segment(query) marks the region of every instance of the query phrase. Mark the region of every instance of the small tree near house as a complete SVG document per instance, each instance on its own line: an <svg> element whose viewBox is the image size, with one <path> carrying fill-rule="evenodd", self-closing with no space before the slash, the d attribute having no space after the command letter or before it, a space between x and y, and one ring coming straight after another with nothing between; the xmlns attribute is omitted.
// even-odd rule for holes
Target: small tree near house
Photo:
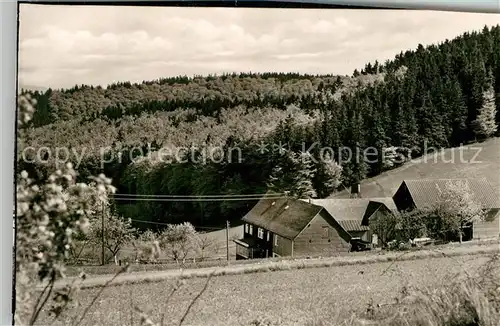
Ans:
<svg viewBox="0 0 500 326"><path fill-rule="evenodd" d="M387 246L388 242L389 242L397 238L397 232L399 225L399 220L397 214L389 214L380 216L375 219L370 221L370 228L375 235L376 233L378 243L383 247Z"/></svg>
<svg viewBox="0 0 500 326"><path fill-rule="evenodd" d="M382 246L387 247L390 241L397 240L406 243L411 240L426 235L427 231L425 219L426 212L419 210L414 210L412 211L408 211L389 214L380 216L376 219L370 222L370 227L374 234L377 234L378 240Z"/></svg>
<svg viewBox="0 0 500 326"><path fill-rule="evenodd" d="M204 260L207 256L207 255L210 250L214 250L215 252L215 247L216 241L212 238L206 234L198 234L195 238L195 249L200 258L200 260Z"/></svg>
<svg viewBox="0 0 500 326"><path fill-rule="evenodd" d="M486 215L480 204L475 201L468 185L466 181L448 181L444 189L440 190L439 199L434 207L429 210L428 223L428 230L436 237L442 237L449 233L456 234L459 236L460 242L462 242L463 232L463 227L471 223L484 220Z"/></svg>
<svg viewBox="0 0 500 326"><path fill-rule="evenodd" d="M428 232L426 225L426 212L421 210L411 210L413 211L402 212L397 214L398 222L398 235L401 241L407 242L412 240L418 238L426 236Z"/></svg>

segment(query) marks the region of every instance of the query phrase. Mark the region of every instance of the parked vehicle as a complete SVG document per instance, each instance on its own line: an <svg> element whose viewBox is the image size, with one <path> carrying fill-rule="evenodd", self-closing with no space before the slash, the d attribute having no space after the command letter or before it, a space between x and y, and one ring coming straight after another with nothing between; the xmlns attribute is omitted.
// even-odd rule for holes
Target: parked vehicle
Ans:
<svg viewBox="0 0 500 326"><path fill-rule="evenodd" d="M411 245L414 247L418 247L425 246L433 244L434 240L430 238L426 237L424 238L416 238L412 240L410 240Z"/></svg>
<svg viewBox="0 0 500 326"><path fill-rule="evenodd" d="M371 250L372 248L372 244L369 242L365 241L360 238L352 238L350 241L351 247L350 251L356 252L359 251L364 251Z"/></svg>

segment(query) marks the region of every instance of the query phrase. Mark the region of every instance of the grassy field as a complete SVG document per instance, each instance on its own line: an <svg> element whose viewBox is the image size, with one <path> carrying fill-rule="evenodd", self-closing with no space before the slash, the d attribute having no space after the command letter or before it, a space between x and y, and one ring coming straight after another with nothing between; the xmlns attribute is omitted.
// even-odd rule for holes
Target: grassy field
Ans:
<svg viewBox="0 0 500 326"><path fill-rule="evenodd" d="M304 325L308 322L326 321L328 325L342 325L341 321L349 321L353 316L362 317L366 312L369 304L391 306L406 288L436 287L461 278L473 278L490 259L490 255L479 254L462 256L431 258L403 261L303 269L296 269L262 273L220 276L211 279L206 290L192 308L191 312L186 319L184 325L250 325L255 320L263 316L282 325ZM153 320L159 321L164 313L168 325L176 325L193 299L205 285L206 278L191 278L167 301L173 286L177 281L173 279L168 279L158 282L147 282L117 285L106 289L89 312L83 325L139 325L138 317L132 313L132 307L137 306L148 311ZM85 307L100 289L88 288L77 295L80 301ZM67 324L70 317L66 316L58 325ZM47 319L41 319L40 324L46 323Z"/></svg>
<svg viewBox="0 0 500 326"><path fill-rule="evenodd" d="M478 143L466 145L462 148L446 149L439 153L436 158L431 154L407 163L402 166L361 182L361 195L366 198L373 197L391 197L404 179L441 178L487 178L500 198L500 177L498 173L500 169L500 138L496 137L488 140L482 143ZM349 198L349 192L347 190L334 194L329 197L336 198ZM459 159L462 154L463 159Z"/></svg>

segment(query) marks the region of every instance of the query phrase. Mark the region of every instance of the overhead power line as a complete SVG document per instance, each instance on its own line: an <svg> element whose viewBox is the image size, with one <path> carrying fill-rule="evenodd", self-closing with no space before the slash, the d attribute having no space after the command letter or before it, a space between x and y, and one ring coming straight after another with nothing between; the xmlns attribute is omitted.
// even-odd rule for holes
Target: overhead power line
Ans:
<svg viewBox="0 0 500 326"><path fill-rule="evenodd" d="M170 198L148 197L144 198L138 197L121 197L123 196L117 197L116 196L112 199L119 201L146 201L169 202L204 202L227 201L250 201L264 199L290 199L290 197L252 197L230 198Z"/></svg>
<svg viewBox="0 0 500 326"><path fill-rule="evenodd" d="M245 198L249 197L254 198L265 198L272 197L270 198L278 197L282 197L286 195L282 193L276 193L254 194L249 194L233 195L225 194L227 195L222 194L218 195L157 195L135 194L121 194L119 193L112 196L117 197L141 197L146 198L150 197L157 198L196 198L194 199L203 198Z"/></svg>
<svg viewBox="0 0 500 326"><path fill-rule="evenodd" d="M174 223L167 223L150 221L134 219L130 219L130 221L139 223L143 223L150 224L167 226L172 224ZM201 229L217 231L222 230L225 228L223 227L217 227L199 226L195 226L195 229Z"/></svg>

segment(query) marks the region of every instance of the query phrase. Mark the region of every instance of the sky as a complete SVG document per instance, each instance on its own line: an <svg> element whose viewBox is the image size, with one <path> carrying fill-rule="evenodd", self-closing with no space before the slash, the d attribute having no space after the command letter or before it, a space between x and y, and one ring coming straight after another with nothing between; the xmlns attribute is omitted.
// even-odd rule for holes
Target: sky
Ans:
<svg viewBox="0 0 500 326"><path fill-rule="evenodd" d="M114 82L125 81L138 82L179 75L203 75L228 72L288 72L351 75L354 69L362 69L367 62L384 61L403 51L416 48L419 43L426 45L454 38L467 31L480 30L486 25L491 26L500 24L500 14L488 14L426 11L283 9L149 7L91 6L66 6L22 4L20 8L19 55L19 84L30 87L65 88L83 84L105 86Z"/></svg>

